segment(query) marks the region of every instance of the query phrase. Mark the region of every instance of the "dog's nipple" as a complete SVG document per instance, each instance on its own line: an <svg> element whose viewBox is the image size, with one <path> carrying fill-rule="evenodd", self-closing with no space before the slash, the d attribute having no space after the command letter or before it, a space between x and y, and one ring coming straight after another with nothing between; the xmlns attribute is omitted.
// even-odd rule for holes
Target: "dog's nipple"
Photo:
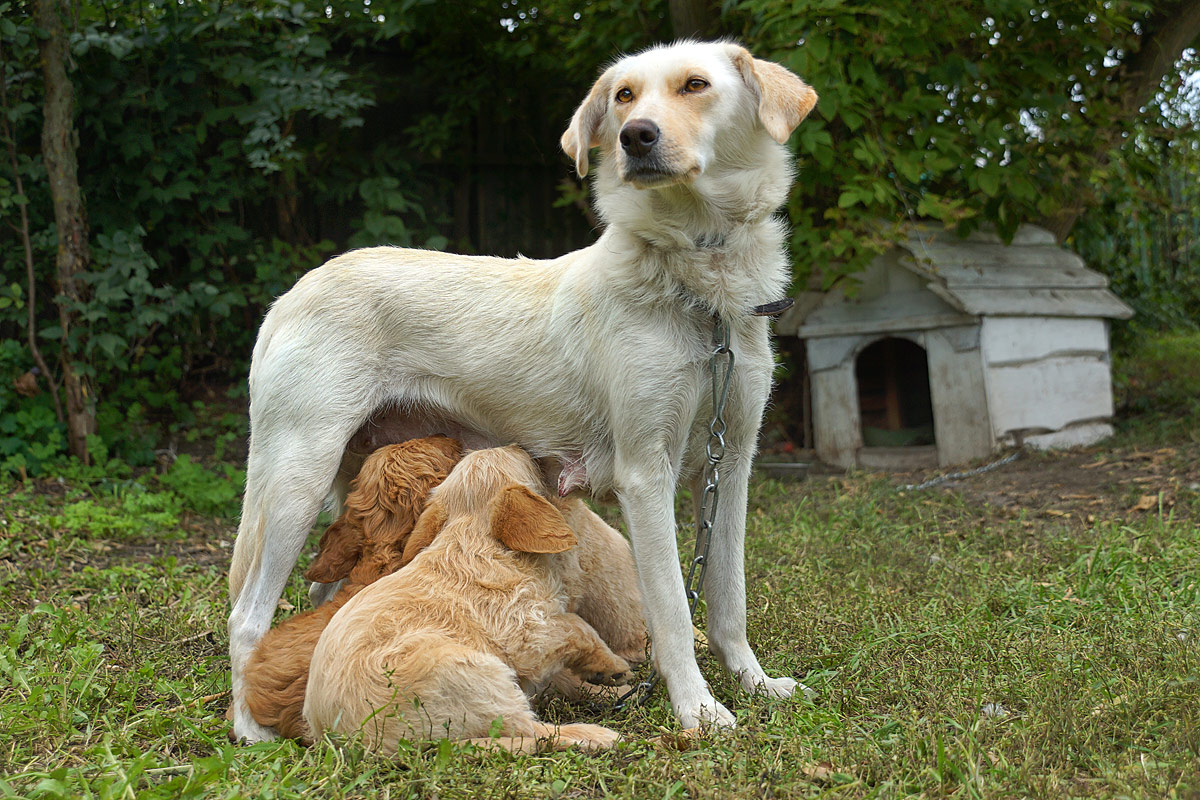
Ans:
<svg viewBox="0 0 1200 800"><path fill-rule="evenodd" d="M587 486L588 480L586 469L583 460L582 454L574 455L563 458L558 483L558 493L560 497L565 497L576 489L581 489Z"/></svg>

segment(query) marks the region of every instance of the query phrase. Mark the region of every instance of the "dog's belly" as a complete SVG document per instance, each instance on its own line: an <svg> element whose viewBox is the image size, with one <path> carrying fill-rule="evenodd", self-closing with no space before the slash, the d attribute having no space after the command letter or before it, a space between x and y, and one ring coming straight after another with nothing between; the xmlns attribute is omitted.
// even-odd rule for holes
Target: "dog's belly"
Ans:
<svg viewBox="0 0 1200 800"><path fill-rule="evenodd" d="M364 457L381 447L431 435L444 435L457 440L467 449L479 449L497 446L501 443L481 432L456 421L444 412L424 409L394 407L377 409L351 438L346 447L347 454Z"/></svg>
<svg viewBox="0 0 1200 800"><path fill-rule="evenodd" d="M375 411L353 435L346 445L339 470L341 480L348 480L357 474L365 458L376 450L382 447L432 435L443 435L458 440L467 449L482 449L500 444L482 433L458 422L442 412L425 409L386 407Z"/></svg>
<svg viewBox="0 0 1200 800"><path fill-rule="evenodd" d="M432 435L444 435L457 440L468 450L481 449L509 444L498 437L456 420L448 413L442 410L407 408L392 406L376 410L351 438L346 447L340 471L347 480L356 474L367 455L382 447ZM565 496L575 490L590 488L589 475L582 448L551 448L550 452L540 453L538 459L549 487L558 486L560 495ZM518 441L533 452L536 447Z"/></svg>

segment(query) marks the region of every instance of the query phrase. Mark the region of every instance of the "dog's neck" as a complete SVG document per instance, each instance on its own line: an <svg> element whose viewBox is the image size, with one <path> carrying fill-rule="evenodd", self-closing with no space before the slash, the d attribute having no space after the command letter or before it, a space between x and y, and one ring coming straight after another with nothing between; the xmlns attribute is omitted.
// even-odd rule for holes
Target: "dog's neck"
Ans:
<svg viewBox="0 0 1200 800"><path fill-rule="evenodd" d="M640 270L630 277L643 282L671 283L680 300L705 312L731 319L746 316L756 306L781 298L789 276L784 250L785 226L773 213L785 202L792 175L785 155L780 155L764 168L748 171L744 165L714 165L692 183L640 190L621 181L614 168L602 164L597 176L600 213L608 225L605 235L608 246L638 252L640 257L629 261Z"/></svg>

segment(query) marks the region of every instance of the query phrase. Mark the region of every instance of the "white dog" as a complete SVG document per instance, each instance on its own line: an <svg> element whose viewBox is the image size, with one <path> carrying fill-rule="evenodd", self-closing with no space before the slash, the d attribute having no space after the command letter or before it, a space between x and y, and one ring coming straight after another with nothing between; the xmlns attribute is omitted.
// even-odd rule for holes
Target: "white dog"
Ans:
<svg viewBox="0 0 1200 800"><path fill-rule="evenodd" d="M788 279L783 225L773 214L786 198L793 175L784 142L816 103L816 93L794 74L731 43L685 42L622 58L600 76L561 140L584 177L592 146L603 154L595 184L598 208L608 227L594 245L553 260L504 259L378 247L343 254L309 273L274 304L261 326L250 371L251 431L245 498L230 574L234 733L247 741L271 738L274 732L255 723L244 705L242 672L274 609L325 496L343 494L362 454L383 443L443 432L473 446L517 442L536 456L561 462L560 492L585 485L596 495L615 493L629 528L655 658L681 725L733 724L733 717L712 695L697 666L675 539L674 496L679 481L700 482L711 407L708 362L715 316L729 323L736 362L726 411L728 444L706 582L710 648L747 690L788 697L797 682L765 675L746 639L743 551L747 484L773 365L766 320L750 310L780 297Z"/></svg>

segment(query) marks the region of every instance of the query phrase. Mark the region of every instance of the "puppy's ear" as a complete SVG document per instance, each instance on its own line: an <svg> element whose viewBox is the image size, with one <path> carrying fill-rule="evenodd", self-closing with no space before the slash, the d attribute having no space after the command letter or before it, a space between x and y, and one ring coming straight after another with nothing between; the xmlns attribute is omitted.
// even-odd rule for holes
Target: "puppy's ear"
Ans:
<svg viewBox="0 0 1200 800"><path fill-rule="evenodd" d="M599 78L574 114L571 122L561 138L561 146L565 153L575 161L576 169L580 178L586 177L589 167L589 149L600 145L599 128L609 107L609 94L612 81L611 68Z"/></svg>
<svg viewBox="0 0 1200 800"><path fill-rule="evenodd" d="M440 440L426 439L407 442L408 448L399 451L383 466L373 504L364 513L371 542L391 558L399 559L401 567L409 561L402 555L408 552L408 544L430 492L445 479L461 455L461 445L442 436ZM439 523L413 555L429 543L441 524Z"/></svg>
<svg viewBox="0 0 1200 800"><path fill-rule="evenodd" d="M525 486L515 484L505 488L492 503L490 518L493 535L512 550L530 553L560 553L572 547L577 543L576 536L567 525L561 513L545 499L533 493Z"/></svg>
<svg viewBox="0 0 1200 800"><path fill-rule="evenodd" d="M309 580L322 583L333 583L346 577L361 558L364 545L363 531L359 526L348 522L344 516L334 522L323 534L320 542L318 554L305 573L305 577Z"/></svg>
<svg viewBox="0 0 1200 800"><path fill-rule="evenodd" d="M759 102L758 110L760 119L769 134L779 143L786 143L792 132L815 106L818 98L817 93L800 78L785 68L773 62L754 58L746 49L736 45L730 45L730 55L734 65Z"/></svg>
<svg viewBox="0 0 1200 800"><path fill-rule="evenodd" d="M402 556L400 560L400 567L407 565L423 550L430 545L445 524L448 517L445 507L441 503L434 502L428 505L417 521L415 526L406 541Z"/></svg>

